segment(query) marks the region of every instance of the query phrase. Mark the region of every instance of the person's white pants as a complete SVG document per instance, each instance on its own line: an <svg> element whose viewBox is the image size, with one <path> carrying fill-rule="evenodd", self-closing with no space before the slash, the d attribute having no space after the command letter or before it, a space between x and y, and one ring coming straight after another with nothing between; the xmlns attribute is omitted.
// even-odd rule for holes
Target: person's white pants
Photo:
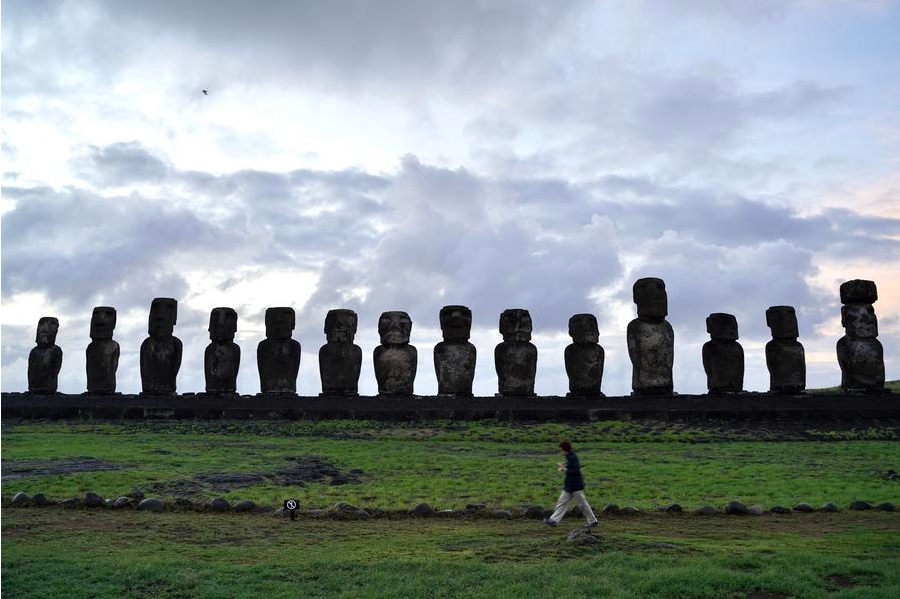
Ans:
<svg viewBox="0 0 900 599"><path fill-rule="evenodd" d="M577 491L570 493L565 490L561 493L553 514L547 519L558 524L564 517L572 500L576 503L585 517L588 525L595 524L597 520L585 496L584 491Z"/></svg>

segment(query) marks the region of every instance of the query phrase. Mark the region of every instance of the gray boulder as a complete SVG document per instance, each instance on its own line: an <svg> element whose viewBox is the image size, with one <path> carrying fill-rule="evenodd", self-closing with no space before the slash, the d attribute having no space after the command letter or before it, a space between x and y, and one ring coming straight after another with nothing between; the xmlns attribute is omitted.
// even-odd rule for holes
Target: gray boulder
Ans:
<svg viewBox="0 0 900 599"><path fill-rule="evenodd" d="M69 499L62 500L57 503L57 506L65 508L72 508L80 506L82 502L79 498L67 498Z"/></svg>
<svg viewBox="0 0 900 599"><path fill-rule="evenodd" d="M510 519L514 516L509 510L497 509L492 512L492 515L496 518L506 519Z"/></svg>
<svg viewBox="0 0 900 599"><path fill-rule="evenodd" d="M757 516L763 516L764 511L763 507L759 505L753 505L755 506L750 506L747 510L748 515Z"/></svg>
<svg viewBox="0 0 900 599"><path fill-rule="evenodd" d="M610 514L617 514L620 512L620 508L617 504L611 503L605 505L603 509L603 513Z"/></svg>
<svg viewBox="0 0 900 599"><path fill-rule="evenodd" d="M683 513L683 508L679 504L675 503L676 504L672 504L665 506L660 506L659 509L660 511L668 513Z"/></svg>
<svg viewBox="0 0 900 599"><path fill-rule="evenodd" d="M585 545L596 544L600 542L599 538L593 535L590 529L586 527L580 527L573 530L567 535L567 541L568 541L576 545Z"/></svg>
<svg viewBox="0 0 900 599"><path fill-rule="evenodd" d="M816 510L808 503L800 503L794 506L793 509L794 511L804 513L811 513Z"/></svg>
<svg viewBox="0 0 900 599"><path fill-rule="evenodd" d="M633 506L624 506L620 511L621 514L626 515L637 515L641 513L641 510Z"/></svg>
<svg viewBox="0 0 900 599"><path fill-rule="evenodd" d="M731 501L725 506L725 510L726 514L733 515L748 515L749 511L746 505L740 502L736 501Z"/></svg>
<svg viewBox="0 0 900 599"><path fill-rule="evenodd" d="M12 500L13 505L21 506L28 505L30 501L30 497L26 493L22 492L17 492L14 496Z"/></svg>
<svg viewBox="0 0 900 599"><path fill-rule="evenodd" d="M106 504L103 498L95 493L91 492L86 492L84 500L84 505L88 507L105 507Z"/></svg>
<svg viewBox="0 0 900 599"><path fill-rule="evenodd" d="M831 502L827 502L820 507L819 510L825 512L839 512L839 507L835 504Z"/></svg>
<svg viewBox="0 0 900 599"><path fill-rule="evenodd" d="M251 500L246 500L237 503L232 507L233 511L238 512L246 512L253 511L256 507L256 503Z"/></svg>
<svg viewBox="0 0 900 599"><path fill-rule="evenodd" d="M876 505L875 508L877 510L891 512L895 511L895 505L889 502L884 502Z"/></svg>
<svg viewBox="0 0 900 599"><path fill-rule="evenodd" d="M413 508L410 512L411 514L419 516L427 516L433 514L434 510L428 503L420 503Z"/></svg>
<svg viewBox="0 0 900 599"><path fill-rule="evenodd" d="M227 511L232 508L230 504L226 499L222 498L216 498L209 503L209 507L212 511L221 512Z"/></svg>
<svg viewBox="0 0 900 599"><path fill-rule="evenodd" d="M46 506L51 504L47 499L45 495L41 493L38 493L33 496L31 501L32 505L41 507Z"/></svg>
<svg viewBox="0 0 900 599"><path fill-rule="evenodd" d="M858 500L853 502L849 505L849 509L856 511L863 511L872 509L873 506L869 503L865 501Z"/></svg>
<svg viewBox="0 0 900 599"><path fill-rule="evenodd" d="M546 517L547 511L543 507L537 506L529 506L524 513L524 517L530 519L542 519Z"/></svg>
<svg viewBox="0 0 900 599"><path fill-rule="evenodd" d="M770 510L771 513L780 514L787 514L791 513L791 509L783 506L773 506Z"/></svg>
<svg viewBox="0 0 900 599"><path fill-rule="evenodd" d="M133 501L131 497L121 496L113 501L112 508L119 509L132 505Z"/></svg>
<svg viewBox="0 0 900 599"><path fill-rule="evenodd" d="M144 511L161 512L163 511L165 507L163 501L157 498L144 498L138 505L138 510Z"/></svg>
<svg viewBox="0 0 900 599"><path fill-rule="evenodd" d="M708 516L717 514L718 510L714 507L709 505L705 505L698 508L694 513L698 515Z"/></svg>

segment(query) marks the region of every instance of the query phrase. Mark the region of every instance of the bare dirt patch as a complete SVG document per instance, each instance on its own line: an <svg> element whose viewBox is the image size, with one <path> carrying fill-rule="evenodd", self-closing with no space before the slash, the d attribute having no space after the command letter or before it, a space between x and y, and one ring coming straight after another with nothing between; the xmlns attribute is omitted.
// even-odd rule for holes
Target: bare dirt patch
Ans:
<svg viewBox="0 0 900 599"><path fill-rule="evenodd" d="M285 458L288 464L284 467L268 472L246 472L200 473L189 479L176 480L157 483L147 486L150 492L185 496L196 495L210 492L227 493L233 490L265 484L280 486L304 486L309 483L322 483L335 486L358 483L363 471L355 469L344 472L320 457L312 455Z"/></svg>
<svg viewBox="0 0 900 599"><path fill-rule="evenodd" d="M84 472L107 471L121 470L128 465L96 459L91 457L81 457L68 459L40 459L2 460L2 481L11 481L23 478L37 476L73 474Z"/></svg>
<svg viewBox="0 0 900 599"><path fill-rule="evenodd" d="M859 585L847 576L836 574L824 576L824 579L835 586L843 588L851 588Z"/></svg>

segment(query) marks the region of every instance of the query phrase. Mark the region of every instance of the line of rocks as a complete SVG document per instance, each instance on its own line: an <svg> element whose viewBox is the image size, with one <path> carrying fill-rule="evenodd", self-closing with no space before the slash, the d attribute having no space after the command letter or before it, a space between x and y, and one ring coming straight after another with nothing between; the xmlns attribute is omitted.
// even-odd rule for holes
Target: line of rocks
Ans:
<svg viewBox="0 0 900 599"><path fill-rule="evenodd" d="M196 502L189 499L176 497L172 502L166 502L159 498L146 497L136 488L131 494L105 499L94 492L86 492L83 498L74 497L53 502L41 493L30 496L23 492L16 493L12 499L12 506L31 506L35 507L54 506L68 508L80 507L121 509L128 508L151 512L180 511L254 513L265 513L273 511L271 507L260 506L250 499L233 503L220 497L207 502ZM541 520L550 515L552 511L540 506L532 506L516 509L491 509L483 504L467 504L463 510L437 510L427 503L421 503L409 510L367 510L342 501L328 508L311 508L300 512L311 517L338 519L364 519L372 517L408 516L421 517L450 516L472 516L505 519L521 518ZM825 512L840 512L840 508L833 502L825 503L817 508L808 503L799 503L791 508L777 505L767 510L758 505L749 506L737 501L730 501L721 509L711 505L704 505L693 511L695 515L710 516L719 514L761 516L765 513L778 514ZM875 510L889 512L897 511L891 502L874 503L858 500L850 503L848 509L854 511ZM644 511L634 506L621 506L611 503L605 505L601 512L606 515L631 516L642 515ZM660 512L677 514L686 512L681 505L674 503L656 508ZM282 508L274 510L274 516L289 517L290 511ZM574 514L579 515L579 510L575 507Z"/></svg>

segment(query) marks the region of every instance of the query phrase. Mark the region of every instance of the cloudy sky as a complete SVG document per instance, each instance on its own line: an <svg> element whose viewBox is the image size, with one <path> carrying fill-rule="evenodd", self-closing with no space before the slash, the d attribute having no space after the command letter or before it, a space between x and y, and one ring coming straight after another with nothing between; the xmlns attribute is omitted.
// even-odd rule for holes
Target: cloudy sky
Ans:
<svg viewBox="0 0 900 599"><path fill-rule="evenodd" d="M562 361L568 317L581 311L597 314L606 355L603 391L614 396L631 392L625 328L634 315L630 286L641 276L664 278L676 340L675 390L694 394L707 388L700 353L709 312L735 313L746 357L746 389L767 390L765 309L772 305L795 305L807 356L809 387L836 385L841 380L833 346L841 334L838 285L853 277L876 280L880 298L876 305L889 380L900 375L900 2L835 0L343 1L156 0L152 2L4 0L2 9L2 390L23 391L37 320L57 315L64 358L59 390L82 393L91 309L102 304L118 308L119 391L139 392L138 354L152 297L178 298L177 335L185 344L179 391L201 392L209 310L220 305L236 308L243 359L238 391L259 392L254 348L264 336L263 312L267 306L293 306L303 353L298 391L308 395L320 392L317 358L326 310L345 306L359 313L358 344L363 348L362 394L376 391L371 358L381 311L408 310L420 359L415 392L432 395L437 387L431 359L441 305L466 304L475 314L476 394L496 393L493 353L500 311L513 307L531 310L539 356L536 392L551 395L568 390Z"/></svg>

